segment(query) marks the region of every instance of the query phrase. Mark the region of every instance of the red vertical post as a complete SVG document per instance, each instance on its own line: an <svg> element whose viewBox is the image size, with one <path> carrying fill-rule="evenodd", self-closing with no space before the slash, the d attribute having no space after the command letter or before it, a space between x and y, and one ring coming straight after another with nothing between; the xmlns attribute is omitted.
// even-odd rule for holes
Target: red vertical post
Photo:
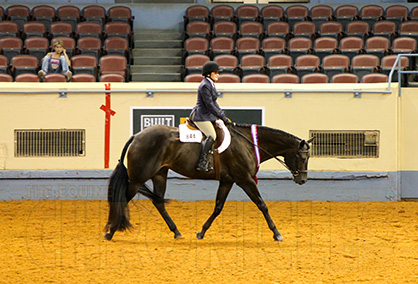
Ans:
<svg viewBox="0 0 418 284"><path fill-rule="evenodd" d="M105 84L105 90L109 92L105 92L105 104L100 107L101 110L105 111L105 137L104 156L104 168L109 168L110 150L110 132L111 116L115 115L116 112L111 109L111 84L109 84L111 83Z"/></svg>

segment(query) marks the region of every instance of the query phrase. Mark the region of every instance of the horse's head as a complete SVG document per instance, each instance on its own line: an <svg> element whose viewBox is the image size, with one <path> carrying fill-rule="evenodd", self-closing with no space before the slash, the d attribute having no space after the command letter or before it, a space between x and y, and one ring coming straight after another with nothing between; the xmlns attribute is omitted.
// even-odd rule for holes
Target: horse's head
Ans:
<svg viewBox="0 0 418 284"><path fill-rule="evenodd" d="M309 151L310 147L309 144L313 139L312 137L309 141L302 140L299 144L297 151L293 151L289 153L284 155L284 159L287 166L291 172L293 176L293 181L298 184L302 185L307 182L308 176L307 177L308 171L308 162L310 155Z"/></svg>

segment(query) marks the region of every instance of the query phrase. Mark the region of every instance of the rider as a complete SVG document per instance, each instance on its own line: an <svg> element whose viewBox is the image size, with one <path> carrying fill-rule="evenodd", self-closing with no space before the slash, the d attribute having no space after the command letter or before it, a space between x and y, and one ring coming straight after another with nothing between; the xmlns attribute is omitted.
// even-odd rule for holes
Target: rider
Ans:
<svg viewBox="0 0 418 284"><path fill-rule="evenodd" d="M217 92L214 83L218 80L219 74L219 66L216 62L210 61L204 64L202 71L202 75L205 77L202 81L198 89L197 103L190 115L191 119L200 130L205 134L206 138L202 143L202 146L199 161L197 167L197 171L209 171L213 169L209 167L207 157L216 139L216 134L213 123L219 118L224 121L225 124L230 124L223 110L219 106L216 101L217 99Z"/></svg>

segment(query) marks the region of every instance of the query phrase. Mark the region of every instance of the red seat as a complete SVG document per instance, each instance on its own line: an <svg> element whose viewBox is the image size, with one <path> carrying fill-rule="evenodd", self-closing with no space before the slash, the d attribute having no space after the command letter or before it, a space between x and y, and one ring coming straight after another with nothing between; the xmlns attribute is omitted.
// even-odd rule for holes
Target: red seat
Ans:
<svg viewBox="0 0 418 284"><path fill-rule="evenodd" d="M265 59L263 56L256 54L249 54L242 57L241 62L242 77L253 74L258 74L262 72L264 72Z"/></svg>
<svg viewBox="0 0 418 284"><path fill-rule="evenodd" d="M132 26L132 22L134 19L133 15L132 17L132 12L130 8L125 6L112 6L108 11L108 17L109 21L114 22L125 22Z"/></svg>
<svg viewBox="0 0 418 284"><path fill-rule="evenodd" d="M373 74L368 74L362 77L362 83L384 83L388 82L388 76L384 74L376 73L371 73Z"/></svg>
<svg viewBox="0 0 418 284"><path fill-rule="evenodd" d="M410 53L415 53L417 48L417 43L415 39L408 37L398 37L393 40L392 47L391 49L393 54Z"/></svg>
<svg viewBox="0 0 418 284"><path fill-rule="evenodd" d="M67 78L63 74L53 73L49 73L51 74L47 74L44 79L43 82L52 83L63 82L67 82Z"/></svg>
<svg viewBox="0 0 418 284"><path fill-rule="evenodd" d="M97 5L91 5L84 7L81 12L83 21L87 21L96 22L102 25L105 23L106 17L106 11L104 7Z"/></svg>
<svg viewBox="0 0 418 284"><path fill-rule="evenodd" d="M265 30L267 30L268 25L274 22L278 22L279 21L284 20L284 10L281 6L273 5L266 5L268 6L264 6L261 10L261 22L263 23L264 29Z"/></svg>
<svg viewBox="0 0 418 284"><path fill-rule="evenodd" d="M332 77L331 82L334 83L358 83L358 78L355 74L347 73L340 73L342 74L337 74Z"/></svg>
<svg viewBox="0 0 418 284"><path fill-rule="evenodd" d="M302 77L301 79L301 83L322 83L324 84L328 82L328 76L324 74L320 73L310 73L312 74L307 74Z"/></svg>
<svg viewBox="0 0 418 284"><path fill-rule="evenodd" d="M261 42L257 39L252 37L241 37L243 38L239 38L236 42L236 48L238 55L239 61L245 55L251 54L255 54L259 53L260 43Z"/></svg>
<svg viewBox="0 0 418 284"><path fill-rule="evenodd" d="M389 54L390 43L389 39L388 39L384 37L374 36L375 37L368 38L366 41L365 51L368 54L376 55L379 59L379 60L384 56Z"/></svg>
<svg viewBox="0 0 418 284"><path fill-rule="evenodd" d="M55 19L55 16L56 12L54 7L47 5L41 5L34 7L31 12L33 22L34 21L40 22L44 24L46 29L46 33L50 31L50 27L52 23Z"/></svg>
<svg viewBox="0 0 418 284"><path fill-rule="evenodd" d="M236 39L237 27L235 23L230 21L217 21L213 26L213 36L216 37L227 37L231 38L235 40Z"/></svg>
<svg viewBox="0 0 418 284"><path fill-rule="evenodd" d="M198 37L209 38L209 34L211 30L210 26L208 22L199 21L195 21L193 22L189 22L186 27L186 36L189 37Z"/></svg>
<svg viewBox="0 0 418 284"><path fill-rule="evenodd" d="M214 57L224 54L232 54L234 49L234 42L231 38L225 37L217 37L212 39L210 43L211 49L211 56Z"/></svg>
<svg viewBox="0 0 418 284"><path fill-rule="evenodd" d="M351 65L353 73L357 75L358 76L360 80L364 75L380 71L378 69L378 68L380 60L377 56L373 55L365 54L361 54L363 55L358 55L354 57L353 57Z"/></svg>
<svg viewBox="0 0 418 284"><path fill-rule="evenodd" d="M76 31L77 27L77 24L80 20L80 10L78 7L69 5L65 5L60 7L57 9L57 17L59 21L61 21L69 23L72 25L72 31Z"/></svg>
<svg viewBox="0 0 418 284"><path fill-rule="evenodd" d="M409 11L407 7L400 5L393 5L388 7L387 7L385 11L385 15L384 15L386 20L392 21L396 23L398 30L403 21L408 21L408 19Z"/></svg>
<svg viewBox="0 0 418 284"><path fill-rule="evenodd" d="M234 21L234 9L232 6L226 5L215 5L211 10L211 18L214 24L215 23L221 21Z"/></svg>
<svg viewBox="0 0 418 284"><path fill-rule="evenodd" d="M205 63L211 60L210 59L208 56L205 55L195 54L187 57L186 56L185 64L185 68L186 74L202 74L202 68L204 64Z"/></svg>
<svg viewBox="0 0 418 284"><path fill-rule="evenodd" d="M77 55L72 58L72 67L74 75L79 74L89 74L94 76L95 78L97 75L97 59L95 56L87 55Z"/></svg>
<svg viewBox="0 0 418 284"><path fill-rule="evenodd" d="M184 81L188 83L200 83L203 79L204 77L200 74L190 74L185 77Z"/></svg>
<svg viewBox="0 0 418 284"><path fill-rule="evenodd" d="M295 23L307 20L309 15L309 10L306 6L298 5L292 5L287 7L285 17L290 27L290 31L293 31L293 27Z"/></svg>
<svg viewBox="0 0 418 284"><path fill-rule="evenodd" d="M123 75L119 74L115 74L111 73L113 74L104 74L100 76L100 82L118 82L122 83L125 82L125 77Z"/></svg>
<svg viewBox="0 0 418 284"><path fill-rule="evenodd" d="M22 40L20 38L16 37L7 36L7 37L0 38L0 50L3 55L7 58L10 63L11 59L15 56L21 54L22 50L23 44Z"/></svg>
<svg viewBox="0 0 418 284"><path fill-rule="evenodd" d="M131 39L131 25L125 22L110 22L105 24L104 29L104 36L105 38L112 37L121 37L126 38L130 43Z"/></svg>
<svg viewBox="0 0 418 284"><path fill-rule="evenodd" d="M284 54L279 54L281 55L275 55L270 57L268 61L267 67L271 80L277 75L290 72L292 69L293 62L292 58L288 55Z"/></svg>
<svg viewBox="0 0 418 284"><path fill-rule="evenodd" d="M358 19L358 9L356 6L350 5L341 5L336 8L335 13L335 17L337 21L338 22L342 24L344 28L348 25L347 24Z"/></svg>
<svg viewBox="0 0 418 284"><path fill-rule="evenodd" d="M352 58L357 55L363 52L363 50L364 42L362 38L354 37L345 37L340 40L340 47L339 47L341 54L348 56L350 58Z"/></svg>
<svg viewBox="0 0 418 284"><path fill-rule="evenodd" d="M379 21L374 24L373 27L373 35L376 36L380 36L388 38L389 40L393 40L396 36L397 30L396 24L394 22L390 21L386 21L382 20L384 21Z"/></svg>
<svg viewBox="0 0 418 284"><path fill-rule="evenodd" d="M322 63L322 67L324 74L326 74L329 78L329 79L333 78L333 76L337 74L349 72L350 64L350 60L348 56L337 54L332 54L334 55L329 55L324 57Z"/></svg>
<svg viewBox="0 0 418 284"><path fill-rule="evenodd" d="M190 38L185 41L185 49L188 55L194 54L198 54L207 55L209 46L209 43L207 39L201 38Z"/></svg>
<svg viewBox="0 0 418 284"><path fill-rule="evenodd" d="M77 74L72 77L72 83L92 82L96 82L96 77L90 74L86 74L80 73L82 74Z"/></svg>
<svg viewBox="0 0 418 284"><path fill-rule="evenodd" d="M116 55L105 55L107 56L102 56L100 59L100 73L101 75L108 74L119 74L125 77L126 79L127 73L127 61L125 57Z"/></svg>
<svg viewBox="0 0 418 284"><path fill-rule="evenodd" d="M0 74L0 82L13 82L13 79L11 75L7 74Z"/></svg>
<svg viewBox="0 0 418 284"><path fill-rule="evenodd" d="M45 37L46 35L47 30L45 24L41 22L31 21L24 24L22 34L24 39L25 38L35 36L41 37Z"/></svg>
<svg viewBox="0 0 418 284"><path fill-rule="evenodd" d="M16 37L19 36L19 28L17 24L13 22L9 21L0 21L0 38L8 36Z"/></svg>
<svg viewBox="0 0 418 284"><path fill-rule="evenodd" d="M240 83L240 77L238 75L232 74L220 74L218 79L217 83Z"/></svg>
<svg viewBox="0 0 418 284"><path fill-rule="evenodd" d="M243 77L242 82L243 83L270 83L270 80L268 76L263 74L253 74L251 75L247 75Z"/></svg>
<svg viewBox="0 0 418 284"><path fill-rule="evenodd" d="M297 37L290 39L288 42L288 52L291 57L292 57L293 61L297 61L295 60L300 56L305 55L311 53L312 46L312 42L310 39L301 37Z"/></svg>
<svg viewBox="0 0 418 284"><path fill-rule="evenodd" d="M89 37L93 37L102 38L102 26L99 24L95 22L81 22L77 24L76 33L76 37L78 38Z"/></svg>
<svg viewBox="0 0 418 284"><path fill-rule="evenodd" d="M280 74L273 77L271 82L274 83L288 83L295 84L299 83L299 78L297 75L293 74Z"/></svg>
<svg viewBox="0 0 418 284"><path fill-rule="evenodd" d="M321 24L320 29L320 33L321 37L332 37L338 39L336 40L340 40L342 36L343 31L343 27L341 23L337 22L329 21L330 22L325 22Z"/></svg>
<svg viewBox="0 0 418 284"><path fill-rule="evenodd" d="M361 8L359 15L360 19L368 24L371 31L371 29L375 23L383 19L384 11L384 10L381 6L377 5L366 5Z"/></svg>
<svg viewBox="0 0 418 284"><path fill-rule="evenodd" d="M221 74L228 73L235 73L237 69L238 65L238 59L236 56L230 55L219 55L215 57L214 60L220 66L220 70Z"/></svg>
<svg viewBox="0 0 418 284"><path fill-rule="evenodd" d="M49 42L47 38L35 36L27 38L24 42L25 48L26 53L27 53L34 56L38 58L39 62L41 62L42 58L45 56L49 49Z"/></svg>
<svg viewBox="0 0 418 284"><path fill-rule="evenodd" d="M320 60L318 56L309 54L307 55L302 55L298 57L297 58L294 67L296 71L298 76L301 78L305 75L309 73L313 73L319 71Z"/></svg>
<svg viewBox="0 0 418 284"><path fill-rule="evenodd" d="M262 39L264 37L263 32L263 27L261 23L257 22L245 22L241 24L240 29L240 36L245 37L254 37L258 39Z"/></svg>
<svg viewBox="0 0 418 284"><path fill-rule="evenodd" d="M288 23L286 22L273 22L268 25L266 35L269 37L279 37L284 39L287 40L290 38L290 28Z"/></svg>
<svg viewBox="0 0 418 284"><path fill-rule="evenodd" d="M34 74L27 73L25 74L21 74L17 76L16 75L15 81L18 82L40 82L40 79L38 75Z"/></svg>
<svg viewBox="0 0 418 284"><path fill-rule="evenodd" d="M333 54L337 52L338 43L337 39L330 37L320 37L315 40L313 49L315 54L316 55L322 60L324 57Z"/></svg>
<svg viewBox="0 0 418 284"><path fill-rule="evenodd" d="M315 25L316 27L316 31L319 31L320 27L321 24L328 21L333 20L333 12L334 14L332 7L325 5L316 5L310 9L310 17L312 21Z"/></svg>
<svg viewBox="0 0 418 284"><path fill-rule="evenodd" d="M126 38L118 37L108 37L104 42L104 53L108 55L110 54L119 55L127 57L128 61L130 60L129 49L129 44L127 39Z"/></svg>
<svg viewBox="0 0 418 284"><path fill-rule="evenodd" d="M238 24L240 27L242 23L250 21L255 21L258 19L259 15L259 11L258 7L252 5L244 4L245 5L238 6L238 8L236 10L236 16L238 20Z"/></svg>
<svg viewBox="0 0 418 284"><path fill-rule="evenodd" d="M355 21L347 24L346 29L346 36L351 37L356 36L354 37L359 37L363 39L365 39L369 37L370 35L369 31L370 29L369 25L367 22L361 21Z"/></svg>
<svg viewBox="0 0 418 284"><path fill-rule="evenodd" d="M0 73L6 74L4 73L9 73L9 61L7 57L3 55L0 55Z"/></svg>
<svg viewBox="0 0 418 284"><path fill-rule="evenodd" d="M91 55L96 57L98 60L102 53L101 49L102 45L102 44L100 39L95 37L82 37L84 38L80 38L77 42L77 49L79 54Z"/></svg>
<svg viewBox="0 0 418 284"><path fill-rule="evenodd" d="M266 59L266 61L268 61L270 57L278 54L282 54L286 52L286 42L284 39L276 37L268 37L270 38L265 38L262 42L262 49L264 56Z"/></svg>
<svg viewBox="0 0 418 284"><path fill-rule="evenodd" d="M406 22L403 22L400 27L399 34L401 37L406 36L414 38L416 41L418 38L418 21L410 21Z"/></svg>
<svg viewBox="0 0 418 284"><path fill-rule="evenodd" d="M51 25L50 29L50 33L53 38L56 37L73 37L73 34L74 32L72 24L67 22L53 22Z"/></svg>
<svg viewBox="0 0 418 284"><path fill-rule="evenodd" d="M390 72L397 58L397 55L388 55L384 57L383 57L380 64L381 70L381 72L387 75L389 75ZM405 70L409 65L409 59L406 57L401 57L400 60L401 70ZM399 61L395 68L395 70L392 76L392 82L397 82L398 80L398 67ZM406 74L403 74L405 80Z"/></svg>
<svg viewBox="0 0 418 284"><path fill-rule="evenodd" d="M314 23L310 21L302 21L294 24L293 31L294 36L297 37L305 37L312 40L315 40L316 36L316 27Z"/></svg>
<svg viewBox="0 0 418 284"><path fill-rule="evenodd" d="M209 14L210 12L208 7L201 5L195 5L188 7L186 11L186 15L184 16L184 20L186 25L190 22L197 21L201 21L208 22L209 20Z"/></svg>
<svg viewBox="0 0 418 284"><path fill-rule="evenodd" d="M30 15L30 10L27 6L15 4L10 6L6 9L7 20L9 20L16 23L17 24L20 31L23 29L23 25L28 21L29 21Z"/></svg>

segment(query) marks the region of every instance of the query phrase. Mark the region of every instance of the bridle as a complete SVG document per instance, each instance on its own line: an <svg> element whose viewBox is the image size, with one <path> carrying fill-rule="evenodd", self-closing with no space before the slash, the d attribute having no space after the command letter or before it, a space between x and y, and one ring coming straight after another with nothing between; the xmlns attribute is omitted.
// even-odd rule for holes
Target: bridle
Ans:
<svg viewBox="0 0 418 284"><path fill-rule="evenodd" d="M286 169L290 171L293 176L296 177L298 176L302 173L306 173L309 171L305 170L293 170L289 168L283 160L273 155L258 145L256 145L249 139L243 134L234 128L232 127L228 129L230 129L241 136L246 140L252 145L255 147L257 147L262 151L266 153L270 158L273 158L283 165ZM309 152L309 150L304 150L300 149L299 148L298 153L302 155L305 154L307 155Z"/></svg>

